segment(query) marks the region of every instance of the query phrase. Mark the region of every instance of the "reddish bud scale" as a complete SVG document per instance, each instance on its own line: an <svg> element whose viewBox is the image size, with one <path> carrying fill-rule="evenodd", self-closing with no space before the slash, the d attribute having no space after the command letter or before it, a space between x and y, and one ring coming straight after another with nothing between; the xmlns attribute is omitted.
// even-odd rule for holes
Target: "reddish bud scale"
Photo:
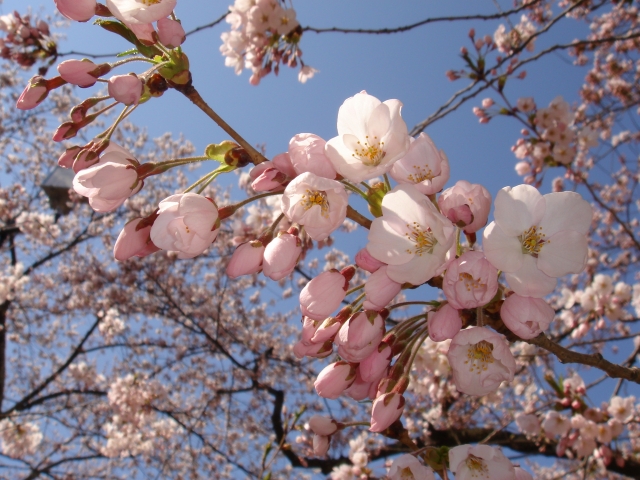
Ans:
<svg viewBox="0 0 640 480"><path fill-rule="evenodd" d="M344 276L347 283L352 279L356 272L356 268L353 264L344 268L339 272ZM345 291L348 287L348 285L346 289L345 287Z"/></svg>
<svg viewBox="0 0 640 480"><path fill-rule="evenodd" d="M251 156L247 153L245 149L241 147L234 147L225 153L224 157L224 161L227 165L232 166L238 168L242 168L252 163Z"/></svg>

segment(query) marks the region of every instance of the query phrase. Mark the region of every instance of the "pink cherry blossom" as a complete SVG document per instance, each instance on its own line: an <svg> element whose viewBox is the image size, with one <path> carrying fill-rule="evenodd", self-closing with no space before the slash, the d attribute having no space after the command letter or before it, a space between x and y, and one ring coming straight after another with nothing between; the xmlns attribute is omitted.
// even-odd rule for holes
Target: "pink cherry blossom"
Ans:
<svg viewBox="0 0 640 480"><path fill-rule="evenodd" d="M127 105L133 105L138 103L142 94L143 88L143 84L136 74L128 74L126 75L118 75L110 77L108 84L108 93L117 101Z"/></svg>
<svg viewBox="0 0 640 480"><path fill-rule="evenodd" d="M486 225L491 205L491 196L487 190L482 185L474 184L462 180L457 182L454 186L445 190L438 198L438 204L443 214L467 233L472 233L478 231ZM468 218L468 212L471 212L471 219Z"/></svg>
<svg viewBox="0 0 640 480"><path fill-rule="evenodd" d="M388 264L386 272L391 279L399 283L407 282L416 285L420 285L436 275L439 269L444 263L449 248L453 245L455 228L447 218L440 214L427 197L423 195L411 185L400 185L386 194L382 201L382 216L373 221L368 237L369 242L366 247L373 257Z"/></svg>
<svg viewBox="0 0 640 480"><path fill-rule="evenodd" d="M288 152L294 169L297 175L307 172L313 173L318 176L330 179L335 179L337 174L336 170L331 162L325 154L325 149L326 141L317 135L308 133L303 133L295 135L290 141Z"/></svg>
<svg viewBox="0 0 640 480"><path fill-rule="evenodd" d="M393 281L387 274L387 266L385 265L376 270L366 281L364 290L365 294L365 301L363 305L365 309L378 311L386 307L401 290L403 284Z"/></svg>
<svg viewBox="0 0 640 480"><path fill-rule="evenodd" d="M102 155L97 164L78 172L73 181L73 188L79 194L89 198L89 203L96 212L109 212L115 210L128 198L139 191L144 183L139 179L136 169L139 165L131 153L112 150Z"/></svg>
<svg viewBox="0 0 640 480"><path fill-rule="evenodd" d="M450 468L455 474L456 480L513 480L515 475L514 467L500 449L486 445L461 445L453 448L449 451L449 464Z"/></svg>
<svg viewBox="0 0 640 480"><path fill-rule="evenodd" d="M155 245L164 250L178 252L178 258L185 259L194 257L205 251L215 239L218 233L219 226L218 211L216 205L210 199L194 193L174 194L159 203L158 217L155 221L150 233L151 239Z"/></svg>
<svg viewBox="0 0 640 480"><path fill-rule="evenodd" d="M82 22L86 22L94 16L97 4L97 0L54 0L56 6L62 15L72 20Z"/></svg>
<svg viewBox="0 0 640 480"><path fill-rule="evenodd" d="M397 420L399 419L402 414L405 404L405 399L400 393L390 392L378 396L373 402L371 418L371 425L369 429L372 432L382 432Z"/></svg>
<svg viewBox="0 0 640 480"><path fill-rule="evenodd" d="M239 245L234 252L227 266L226 271L227 275L231 278L236 278L240 276L253 274L259 272L262 266L264 252L265 248L262 242L258 240L253 240Z"/></svg>
<svg viewBox="0 0 640 480"><path fill-rule="evenodd" d="M544 431L547 436L552 437L556 435L564 436L571 428L571 420L556 411L550 410L552 411L548 411L541 425Z"/></svg>
<svg viewBox="0 0 640 480"><path fill-rule="evenodd" d="M297 235L289 233L281 233L267 245L264 252L263 266L263 274L273 280L277 281L290 275L297 263L302 251L301 243Z"/></svg>
<svg viewBox="0 0 640 480"><path fill-rule="evenodd" d="M157 21L158 36L161 43L167 47L171 48L175 48L181 45L186 40L185 31L180 22L177 21L170 18L162 18Z"/></svg>
<svg viewBox="0 0 640 480"><path fill-rule="evenodd" d="M632 420L635 414L635 396L623 397L615 396L611 398L607 411L610 415L621 423L626 423Z"/></svg>
<svg viewBox="0 0 640 480"><path fill-rule="evenodd" d="M175 7L177 0L156 0L152 2L148 2L136 0L106 0L106 5L114 16L118 19L127 24L148 24L169 16Z"/></svg>
<svg viewBox="0 0 640 480"><path fill-rule="evenodd" d="M521 185L513 188L506 187L499 192L495 201L495 220L485 230L483 236L483 246L486 257L495 267L505 272L510 287L519 295L537 297L542 297L552 292L556 284L556 278L571 273L580 273L586 265L587 251L587 243L586 234L590 226L592 215L592 207L576 192L563 192L553 193L542 196L537 189L529 185Z"/></svg>
<svg viewBox="0 0 640 480"><path fill-rule="evenodd" d="M460 331L452 340L447 355L452 370L454 383L459 391L466 394L480 396L495 392L503 381L512 381L516 370L516 363L507 341L504 336L484 327L470 327Z"/></svg>
<svg viewBox="0 0 640 480"><path fill-rule="evenodd" d="M433 341L438 342L453 338L462 328L462 320L457 309L447 303L434 312L429 312L428 317L428 328L429 336Z"/></svg>
<svg viewBox="0 0 640 480"><path fill-rule="evenodd" d="M311 173L303 173L291 181L286 188L282 197L282 211L289 220L304 226L307 233L312 239L319 241L324 240L345 221L348 201L344 186L339 182L321 177Z"/></svg>
<svg viewBox="0 0 640 480"><path fill-rule="evenodd" d="M308 65L304 65L300 70L299 74L298 75L298 81L303 84L307 82L309 79L313 78L315 74L319 72L318 70Z"/></svg>
<svg viewBox="0 0 640 480"><path fill-rule="evenodd" d="M544 299L529 297L525 297L515 294L506 298L501 308L500 313L502 319L506 327L521 338L526 339L534 338L549 327L555 316L555 312Z"/></svg>
<svg viewBox="0 0 640 480"><path fill-rule="evenodd" d="M300 304L303 315L315 320L323 320L336 310L344 298L348 287L348 282L342 274L336 270L331 270L322 273L307 283L300 293Z"/></svg>
<svg viewBox="0 0 640 480"><path fill-rule="evenodd" d="M89 87L95 84L98 79L90 73L99 67L88 59L78 60L72 59L61 62L57 67L58 72L63 79L69 83L82 87Z"/></svg>
<svg viewBox="0 0 640 480"><path fill-rule="evenodd" d="M387 172L395 161L402 157L409 147L409 138L406 125L400 114L402 103L396 99L383 102L363 91L345 100L338 112L338 136L329 140L326 145L326 154L338 172L347 179L356 183L373 178Z"/></svg>
<svg viewBox="0 0 640 480"><path fill-rule="evenodd" d="M530 414L518 413L515 417L516 424L523 433L531 435L536 435L540 433L541 427L540 421L535 414Z"/></svg>
<svg viewBox="0 0 640 480"><path fill-rule="evenodd" d="M356 367L347 362L339 361L329 365L322 370L313 384L319 396L330 399L335 399L339 397L345 389L349 387L354 382L356 374Z"/></svg>
<svg viewBox="0 0 640 480"><path fill-rule="evenodd" d="M497 269L487 261L482 252L468 251L458 258L450 262L443 280L443 291L451 306L457 309L468 309L486 305L496 295L498 287Z"/></svg>
<svg viewBox="0 0 640 480"><path fill-rule="evenodd" d="M426 196L440 192L449 179L450 173L449 162L443 151L438 151L430 137L422 132L417 138L411 138L411 142L408 150L404 156L395 162L389 173L393 179L402 184L410 184Z"/></svg>
<svg viewBox="0 0 640 480"><path fill-rule="evenodd" d="M160 250L160 249L153 244L150 237L151 224L141 227L140 223L147 219L139 218L135 218L126 224L116 240L114 247L114 258L119 261L124 261L134 256L143 257Z"/></svg>
<svg viewBox="0 0 640 480"><path fill-rule="evenodd" d="M284 190L284 185L291 179L288 175L277 168L274 162L270 161L266 161L252 168L249 175L252 180L251 186L255 192L279 191ZM286 156L288 159L288 154L281 154L273 158L275 159L281 156Z"/></svg>
<svg viewBox="0 0 640 480"><path fill-rule="evenodd" d="M434 474L431 468L423 465L420 462L416 457L410 454L404 454L393 461L386 478L389 480L435 480Z"/></svg>

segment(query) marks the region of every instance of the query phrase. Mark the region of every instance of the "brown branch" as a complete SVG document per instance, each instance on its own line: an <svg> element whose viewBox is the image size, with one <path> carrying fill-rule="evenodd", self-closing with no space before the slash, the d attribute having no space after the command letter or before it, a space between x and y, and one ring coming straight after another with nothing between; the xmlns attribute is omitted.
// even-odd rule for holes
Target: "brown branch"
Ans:
<svg viewBox="0 0 640 480"><path fill-rule="evenodd" d="M576 363L595 367L603 371L613 378L620 378L640 384L640 368L633 367L629 368L609 362L599 353L591 354L584 354L567 349L557 344L550 339L543 333L534 338L524 341L530 344L538 346L556 355L561 363Z"/></svg>
<svg viewBox="0 0 640 480"><path fill-rule="evenodd" d="M350 206L347 206L347 217L367 229L370 229L372 221L367 218L358 212Z"/></svg>
<svg viewBox="0 0 640 480"><path fill-rule="evenodd" d="M10 303L7 299L0 306L0 413L2 410L2 406L4 398L4 390L6 374L6 316Z"/></svg>
<svg viewBox="0 0 640 480"><path fill-rule="evenodd" d="M5 412L0 412L0 418L6 417L10 414L15 411L21 410L23 406L27 404L42 391L62 373L73 362L75 358L83 352L83 346L100 323L101 318L97 318L96 320L64 363L36 387L28 394L20 400L11 408Z"/></svg>
<svg viewBox="0 0 640 480"><path fill-rule="evenodd" d="M506 17L513 14L516 14L525 9L528 9L540 1L536 0L524 4L511 10L488 15L477 14L471 15L434 17L425 19L415 23L403 26L393 28L371 29L354 29L334 27L328 28L316 28L309 26L303 28L303 31L308 31L318 33L345 33L368 34L392 34L405 32L424 25L432 23L457 21L480 20L494 20Z"/></svg>
<svg viewBox="0 0 640 480"><path fill-rule="evenodd" d="M219 126L241 146L246 150L255 166L268 160L251 145L216 113L205 101L200 95L190 81L184 85L172 84L174 89L181 93L200 109Z"/></svg>
<svg viewBox="0 0 640 480"><path fill-rule="evenodd" d="M225 13L224 13L218 18L212 22L204 25L199 26L188 32L184 35L188 36L203 30L206 29L211 28L222 22L230 12L228 9Z"/></svg>

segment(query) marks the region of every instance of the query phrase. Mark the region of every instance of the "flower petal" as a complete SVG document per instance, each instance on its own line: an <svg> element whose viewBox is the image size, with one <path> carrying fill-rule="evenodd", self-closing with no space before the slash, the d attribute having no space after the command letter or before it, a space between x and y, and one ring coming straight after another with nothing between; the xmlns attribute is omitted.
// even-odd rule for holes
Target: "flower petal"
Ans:
<svg viewBox="0 0 640 480"><path fill-rule="evenodd" d="M588 249L586 235L573 230L561 231L550 237L542 247L538 256L537 265L540 270L551 277L560 277L572 273L580 273L584 269L586 265Z"/></svg>
<svg viewBox="0 0 640 480"><path fill-rule="evenodd" d="M547 275L538 269L536 263L536 259L529 255L524 255L522 267L515 272L505 274L506 280L512 290L519 295L540 298L552 293L556 286L557 280Z"/></svg>
<svg viewBox="0 0 640 480"><path fill-rule="evenodd" d="M495 222L491 222L486 228L483 234L483 249L486 257L494 267L505 272L515 272L521 268L525 256L522 252L522 246L520 242L516 237L505 234L499 226Z"/></svg>
<svg viewBox="0 0 640 480"><path fill-rule="evenodd" d="M499 191L496 197L494 215L495 221L507 236L518 236L533 225L537 225L543 217L545 210L545 198L532 186L523 184L512 188L506 187Z"/></svg>

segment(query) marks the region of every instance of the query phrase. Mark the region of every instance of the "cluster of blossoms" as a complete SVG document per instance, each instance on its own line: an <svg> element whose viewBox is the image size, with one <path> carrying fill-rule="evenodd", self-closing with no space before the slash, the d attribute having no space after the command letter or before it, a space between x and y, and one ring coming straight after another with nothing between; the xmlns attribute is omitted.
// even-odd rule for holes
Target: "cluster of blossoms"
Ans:
<svg viewBox="0 0 640 480"><path fill-rule="evenodd" d="M522 15L520 22L508 30L504 24L499 25L494 34L494 41L499 51L508 54L521 47L526 44L525 48L529 51L535 50L535 40L530 38L536 33L536 28L526 15Z"/></svg>
<svg viewBox="0 0 640 480"><path fill-rule="evenodd" d="M27 15L22 16L17 12L0 16L0 31L5 33L0 40L0 57L6 60L10 60L23 67L30 67L39 61L43 61L52 57L55 59L57 52L56 44L50 36L50 32L48 24L42 20L38 20L35 25L31 25L31 17Z"/></svg>
<svg viewBox="0 0 640 480"><path fill-rule="evenodd" d="M575 192L559 192L543 195L530 184L502 188L495 198L494 220L488 224L492 199L485 187L462 180L445 189L451 175L448 159L427 135L409 136L399 100L381 101L363 91L347 99L339 109L336 136L328 140L307 132L293 136L286 151L267 161L257 161L246 149L228 141L208 147L205 156L141 165L130 152L109 140L118 122L87 145L68 147L58 164L75 171L74 188L98 212L112 212L143 187L145 179L173 167L206 160L218 160L222 165L184 191L163 199L149 216L128 221L115 244L114 256L121 261L164 250L184 259L202 255L216 239L222 223L252 201L273 197L275 213L260 235L240 234L241 239L226 267L230 278L261 273L277 282L292 275L307 244L327 241L349 218L369 229L366 247L355 254L354 265L324 271L306 283L299 297L303 325L300 339L292 349L297 357L326 358L336 351L339 358L319 372L314 388L322 398L372 399L370 432L388 432L403 414L413 369L419 366L451 376L459 395L481 396L492 394L516 375L516 361L506 337L487 325L489 317L521 340L533 339L548 329L556 314L544 299L556 289L558 278L582 272L587 263L587 234L593 217L591 206ZM106 7L140 41L140 47L174 49L143 75L122 75L109 78L109 96L115 103L89 115L88 111L105 98L89 98L71 110L71 121L60 126L53 140L67 140L105 111L122 102L123 117L133 106L160 94L171 84L189 81L188 61L178 48L185 34L178 22L168 17L176 1L158 1L147 7L138 2L110 0ZM252 84L282 62L295 63L300 30L293 11L275 2L238 1L228 18L234 30L223 36L229 66L253 68ZM563 390L561 405L576 412L570 420L553 411L542 420L528 416L527 433L534 434L536 420L547 436L560 435L561 456L570 448L579 456L589 455L597 446L620 435L621 412L632 400L612 398L610 408L588 411L580 397L585 386ZM556 98L548 108L537 110L531 100L521 99L516 111L526 113L535 134L514 149L522 160L518 173L541 172L544 165L571 163L576 142L594 142L590 131L582 135L573 131L573 114L565 101ZM150 403L166 394L131 376L118 380L110 389L109 400L116 413L105 429L110 442L106 455L133 454L127 444L146 445L139 427L151 423ZM464 445L448 450L446 463L457 478L525 479L531 476L511 463L498 448ZM119 64L97 64L69 59L58 66L60 76L50 80L35 76L17 103L19 108L35 108L51 89L67 83L89 88ZM255 164L248 175L256 195L237 204L221 207L201 193L217 176L251 164ZM611 319L633 298L627 284L589 287L575 300L586 310L600 310ZM429 304L429 309L401 322L390 317L402 290L427 285L442 289L444 301L407 302L399 306ZM309 422L316 456L327 455L332 434L353 424L315 416ZM403 456L390 465L389 478L433 478L433 469L412 456ZM531 33L525 25L496 43L504 52L517 47ZM80 2L88 8L82 15L61 0L57 4L63 14L83 22L97 12L95 2ZM108 340L125 328L111 310L102 333ZM369 220L350 206L350 194L365 202L374 220ZM351 460L363 473L368 461L363 450ZM427 386L437 398L447 387L435 382ZM569 429L596 431L593 436L572 434ZM482 250L476 242L482 228Z"/></svg>
<svg viewBox="0 0 640 480"><path fill-rule="evenodd" d="M277 76L281 63L295 69L300 64L299 80L302 84L314 76L316 70L304 64L298 44L302 35L302 31L293 8L285 8L284 0L237 0L229 8L230 12L225 19L231 26L231 31L221 34L223 43L219 49L225 58L225 65L232 67L239 76L244 68L251 70L250 84L258 85L261 79L273 71Z"/></svg>
<svg viewBox="0 0 640 480"><path fill-rule="evenodd" d="M542 440L546 438L557 441L557 456L584 458L593 454L605 466L615 460L619 464L624 465L624 458L614 455L609 445L623 434L627 426L631 426L637 420L639 413L633 396L624 397L614 396L607 402L603 402L600 407L588 407L585 398L586 390L584 382L579 375L575 375L559 382L547 378L557 397L557 408L540 415L533 413L519 413L515 418L518 428L529 437ZM569 410L568 414L561 413L565 409Z"/></svg>
<svg viewBox="0 0 640 480"><path fill-rule="evenodd" d="M0 421L0 444L4 455L16 458L21 458L36 453L43 438L43 436L37 424L30 422L20 422L18 419L8 418Z"/></svg>

